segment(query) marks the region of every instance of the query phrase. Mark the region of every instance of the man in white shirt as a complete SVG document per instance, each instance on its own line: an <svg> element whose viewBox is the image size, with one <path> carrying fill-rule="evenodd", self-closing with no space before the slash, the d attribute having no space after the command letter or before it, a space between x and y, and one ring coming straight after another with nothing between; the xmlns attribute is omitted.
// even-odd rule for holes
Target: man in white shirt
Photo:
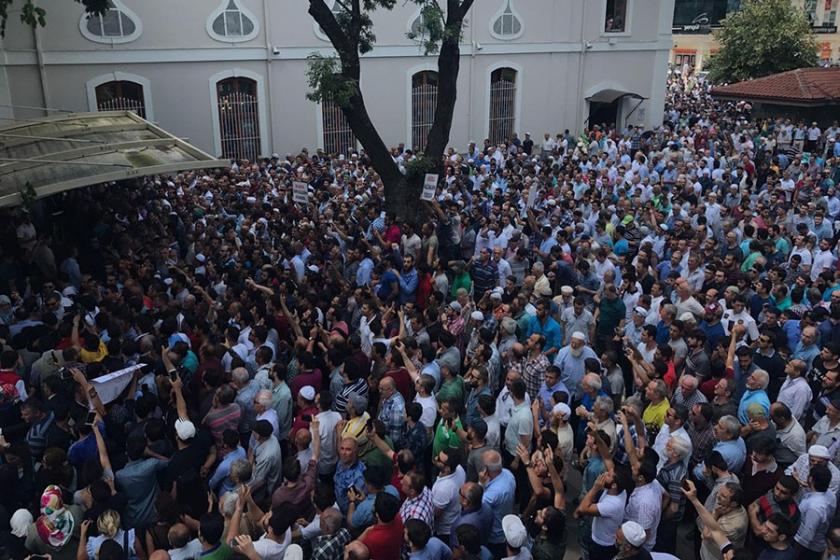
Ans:
<svg viewBox="0 0 840 560"><path fill-rule="evenodd" d="M648 462L643 462L638 466L638 471L635 475L636 481L636 487L630 496L625 511L625 520L637 522L646 532L647 538L644 544L645 550L650 551L653 547L656 541L657 528L661 517L662 509L662 496L665 491L656 478L656 467Z"/></svg>
<svg viewBox="0 0 840 560"><path fill-rule="evenodd" d="M821 273L827 270L830 271L834 269L835 257L831 250L831 241L825 238L819 241L819 249L814 252L813 262L811 269L811 280L815 281Z"/></svg>
<svg viewBox="0 0 840 560"><path fill-rule="evenodd" d="M438 478L432 488L432 500L434 508L434 527L436 536L445 542L450 542L450 535L453 523L458 517L461 511L460 498L460 489L466 480L466 474L460 463L462 457L459 449L448 449L445 451L441 451L435 459L435 465L439 470Z"/></svg>
<svg viewBox="0 0 840 560"><path fill-rule="evenodd" d="M583 498L575 513L575 518L584 515L593 517L591 528L591 541L589 545L589 555L593 558L612 558L616 552L616 532L623 520L627 495L626 490L631 486L632 482L624 470L612 470L602 474ZM594 497L601 493L597 503L593 503Z"/></svg>

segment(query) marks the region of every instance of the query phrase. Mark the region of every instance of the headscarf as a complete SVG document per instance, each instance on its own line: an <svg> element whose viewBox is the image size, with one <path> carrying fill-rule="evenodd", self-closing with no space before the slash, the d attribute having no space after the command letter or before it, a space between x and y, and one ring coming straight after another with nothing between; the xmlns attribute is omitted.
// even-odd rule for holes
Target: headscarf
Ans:
<svg viewBox="0 0 840 560"><path fill-rule="evenodd" d="M33 515L27 509L18 509L12 516L10 521L11 533L16 537L21 538L26 536L28 527L33 523Z"/></svg>
<svg viewBox="0 0 840 560"><path fill-rule="evenodd" d="M42 514L36 522L37 532L42 541L56 548L61 548L70 540L75 528L75 520L71 512L64 506L61 489L55 485L49 485L43 493L40 502Z"/></svg>

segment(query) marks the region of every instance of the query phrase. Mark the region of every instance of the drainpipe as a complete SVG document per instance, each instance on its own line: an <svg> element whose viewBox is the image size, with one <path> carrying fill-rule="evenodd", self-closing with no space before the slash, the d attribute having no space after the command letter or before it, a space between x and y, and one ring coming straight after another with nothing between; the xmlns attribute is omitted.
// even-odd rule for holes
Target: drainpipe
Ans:
<svg viewBox="0 0 840 560"><path fill-rule="evenodd" d="M585 1L581 3L582 8L581 17L580 42L580 53L578 73L578 84L577 105L580 109L580 105L583 95L583 84L585 60L587 51L585 27L587 22L586 20L587 6L588 2ZM579 108L576 112L576 117L575 121L577 130L575 132L575 136L581 133L583 128L582 121L582 113Z"/></svg>
<svg viewBox="0 0 840 560"><path fill-rule="evenodd" d="M268 135L269 153L263 154L267 158L274 149L274 132L272 114L273 114L272 77L272 60L273 54L269 33L270 26L269 15L269 5L268 0L263 0L262 4L263 10L263 29L265 40L266 64L266 84L267 126L269 130L266 131Z"/></svg>
<svg viewBox="0 0 840 560"><path fill-rule="evenodd" d="M40 27L36 25L33 29L34 39L41 86L44 107L51 107L52 105L47 76L41 37L41 32ZM49 115L48 111L44 111L45 116Z"/></svg>

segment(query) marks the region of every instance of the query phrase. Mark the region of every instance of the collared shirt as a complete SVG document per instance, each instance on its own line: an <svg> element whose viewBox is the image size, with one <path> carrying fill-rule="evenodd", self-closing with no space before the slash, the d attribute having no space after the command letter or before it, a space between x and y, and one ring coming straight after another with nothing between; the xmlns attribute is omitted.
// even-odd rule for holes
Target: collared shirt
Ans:
<svg viewBox="0 0 840 560"><path fill-rule="evenodd" d="M799 377L793 379L786 377L780 389L778 396L777 401L786 404L790 410L794 418L801 421L812 398L812 390L805 378Z"/></svg>
<svg viewBox="0 0 840 560"><path fill-rule="evenodd" d="M552 407L552 395L556 392L563 392L570 396L568 388L562 383L564 382L558 380L554 386L548 387L545 381L542 383L537 396L542 402L545 411L551 412Z"/></svg>
<svg viewBox="0 0 840 560"><path fill-rule="evenodd" d="M378 419L383 422L393 443L399 448L401 446L404 434L406 421L405 418L405 402L403 397L399 392L395 392L391 397L380 402L380 410L378 415Z"/></svg>
<svg viewBox="0 0 840 560"><path fill-rule="evenodd" d="M544 355L540 353L534 359L526 358L512 369L519 370L525 382L527 391L532 400L538 396L540 388L544 381L546 371L551 364L548 359Z"/></svg>
<svg viewBox="0 0 840 560"><path fill-rule="evenodd" d="M346 493L350 486L355 486L359 491L363 491L366 486L364 478L365 464L358 460L352 465L348 466L341 462L337 464L336 472L334 476L334 482L336 501L342 514L346 514L349 505Z"/></svg>
<svg viewBox="0 0 840 560"><path fill-rule="evenodd" d="M640 524L644 530L650 531L650 535L644 544L644 548L649 551L653 548L656 539L657 529L661 515L661 497L665 491L658 481L654 479L651 483L636 487L630 496L625 511L625 519L634 521Z"/></svg>
<svg viewBox="0 0 840 560"><path fill-rule="evenodd" d="M506 469L502 469L501 473L486 484L482 501L491 510L493 518L489 533L488 543L498 544L506 542L502 526L502 520L504 516L512 512L515 497L516 481L512 473Z"/></svg>
<svg viewBox="0 0 840 560"><path fill-rule="evenodd" d="M686 426L686 430L692 442L693 447L689 463L691 470L697 465L704 462L711 453L716 442L712 423L710 421L703 430L698 431L691 421Z"/></svg>
<svg viewBox="0 0 840 560"><path fill-rule="evenodd" d="M580 383L585 373L584 361L588 358L598 358L593 349L588 346L583 347L581 355L576 357L571 352L571 346L564 346L557 354L553 362L561 371L561 381L574 393L569 395L573 398L580 398L581 394Z"/></svg>
<svg viewBox="0 0 840 560"><path fill-rule="evenodd" d="M422 493L415 498L406 499L400 507L399 514L404 523L411 518L418 519L425 522L430 528L434 529L434 510L432 500L432 492L428 487L424 487Z"/></svg>
<svg viewBox="0 0 840 560"><path fill-rule="evenodd" d="M229 476L232 463L237 460L246 458L246 452L240 445L236 449L227 454L216 469L208 484L210 490L218 490L217 494L220 496L233 490L236 486ZM218 489L219 485L222 486Z"/></svg>
<svg viewBox="0 0 840 560"><path fill-rule="evenodd" d="M342 560L345 545L351 541L351 535L347 529L341 528L335 534L326 536L322 535L316 538L313 546L311 560Z"/></svg>
<svg viewBox="0 0 840 560"><path fill-rule="evenodd" d="M337 395L333 403L333 410L334 410L342 414L346 411L346 406L351 394L354 393L367 399L369 390L367 380L364 376L358 379L345 385Z"/></svg>
<svg viewBox="0 0 840 560"><path fill-rule="evenodd" d="M285 382L279 382L272 390L272 406L277 413L279 424L279 433L278 438L283 441L288 439L293 419L293 411L291 390Z"/></svg>
<svg viewBox="0 0 840 560"><path fill-rule="evenodd" d="M782 445L793 453L797 458L806 452L806 434L800 423L794 417L790 424L784 428L777 427L777 437Z"/></svg>
<svg viewBox="0 0 840 560"><path fill-rule="evenodd" d="M738 409L738 418L742 425L747 425L749 422L747 414L748 407L752 404L758 404L764 409L766 417L769 417L770 401L766 391L762 389L746 390L740 401Z"/></svg>
<svg viewBox="0 0 840 560"><path fill-rule="evenodd" d="M493 514L491 509L483 502L478 509L467 511L462 510L459 516L452 525L450 535L451 535L450 542L453 549L459 545L457 537L457 528L462 525L472 525L480 529L480 538L482 544L486 544L489 540L490 532L482 529L487 527L491 527L493 522Z"/></svg>
<svg viewBox="0 0 840 560"><path fill-rule="evenodd" d="M794 539L799 544L810 551L823 552L826 548L826 535L836 507L836 494L825 492L811 492L803 499L799 505L801 516L799 527Z"/></svg>
<svg viewBox="0 0 840 560"><path fill-rule="evenodd" d="M36 423L30 425L25 438L31 453L36 460L40 460L46 447L47 437L47 433L54 421L54 413L51 411L45 415L43 419Z"/></svg>
<svg viewBox="0 0 840 560"><path fill-rule="evenodd" d="M505 450L511 455L516 456L516 448L521 442L521 437L526 435L529 443L533 434L533 415L529 405L524 401L518 405L515 405L511 410L511 415L505 433Z"/></svg>
<svg viewBox="0 0 840 560"><path fill-rule="evenodd" d="M496 410L495 414L501 426L508 426L514 405L513 397L506 385L501 391L496 399ZM529 408L531 403L530 396L526 391L525 400Z"/></svg>
<svg viewBox="0 0 840 560"><path fill-rule="evenodd" d="M833 456L840 444L840 423L832 425L830 418L828 416L824 416L813 426L812 431L818 436L814 444L825 446Z"/></svg>
<svg viewBox="0 0 840 560"><path fill-rule="evenodd" d="M281 449L279 443L275 437L269 436L262 442L257 444L254 450L254 468L252 477L249 486L254 487L255 483L261 482L264 484L255 492L259 496L264 496L271 493L280 479L282 472L282 460Z"/></svg>
<svg viewBox="0 0 840 560"><path fill-rule="evenodd" d="M667 463L660 469L657 476L657 480L667 492L669 496L671 504L677 504L678 508L674 518L677 521L681 520L685 507L685 496L682 491L682 483L685 479L687 474L687 467L682 461L674 463Z"/></svg>
<svg viewBox="0 0 840 560"><path fill-rule="evenodd" d="M424 548L420 550L409 553L409 560L444 560L451 558L452 552L448 546L439 539L435 537L431 537Z"/></svg>
<svg viewBox="0 0 840 560"><path fill-rule="evenodd" d="M149 458L129 462L125 467L115 473L115 483L119 490L125 494L127 499L127 505L125 510L124 521L127 527L137 527L147 524L152 521L154 514L154 504L158 491L157 473L165 469L170 462Z"/></svg>

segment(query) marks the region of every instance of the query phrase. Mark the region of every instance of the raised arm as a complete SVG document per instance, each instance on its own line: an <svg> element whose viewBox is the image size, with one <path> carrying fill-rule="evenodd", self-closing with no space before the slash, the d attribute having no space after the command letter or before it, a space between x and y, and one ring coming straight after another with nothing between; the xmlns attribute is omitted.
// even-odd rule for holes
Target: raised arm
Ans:
<svg viewBox="0 0 840 560"><path fill-rule="evenodd" d="M111 464L104 439L101 433L99 424L102 420L98 413L94 421L94 429L92 430L95 436L100 463L104 471L110 470L113 473L112 465Z"/></svg>
<svg viewBox="0 0 840 560"><path fill-rule="evenodd" d="M103 418L106 416L107 412L94 386L90 384L90 383L82 372L76 368L71 368L70 372L75 381L81 386L89 401L93 406L95 411Z"/></svg>
<svg viewBox="0 0 840 560"><path fill-rule="evenodd" d="M700 518L703 522L705 527L712 531L723 531L714 515L706 509L702 502L699 501L695 485L688 477L685 481L687 488L683 486L682 490L686 497L694 506Z"/></svg>
<svg viewBox="0 0 840 560"><path fill-rule="evenodd" d="M620 411L617 416L622 425L625 450L628 456L632 468L636 469L640 466L640 461L635 448L629 428L627 418L624 412Z"/></svg>
<svg viewBox="0 0 840 560"><path fill-rule="evenodd" d="M178 378L172 381L172 389L175 396L176 404L176 409L179 419L189 420L189 416L187 412L187 407L183 396L182 387L182 380Z"/></svg>
<svg viewBox="0 0 840 560"><path fill-rule="evenodd" d="M594 421L590 421L588 425L599 453L605 466L605 469L609 471L613 471L615 467L611 451L607 445L600 436L598 432L597 427Z"/></svg>
<svg viewBox="0 0 840 560"><path fill-rule="evenodd" d="M560 473L557 470L554 464L554 452L550 447L546 447L544 453L545 460L547 464L549 474L554 492L554 507L561 511L565 511L566 507L565 490L565 484Z"/></svg>

